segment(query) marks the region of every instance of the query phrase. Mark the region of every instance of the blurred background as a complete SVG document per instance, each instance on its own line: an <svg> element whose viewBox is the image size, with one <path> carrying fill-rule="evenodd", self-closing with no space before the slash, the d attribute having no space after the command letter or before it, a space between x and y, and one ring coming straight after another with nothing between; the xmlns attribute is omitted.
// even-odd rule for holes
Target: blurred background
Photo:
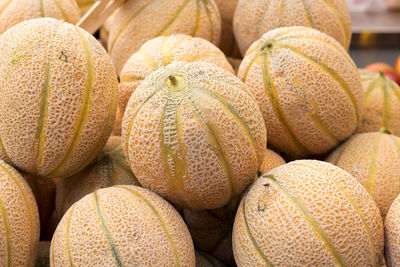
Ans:
<svg viewBox="0 0 400 267"><path fill-rule="evenodd" d="M392 65L394 65L397 58L400 54L400 0L347 0L352 20L352 26L353 34L350 53L357 66L362 68L369 64L377 62L383 62Z"/></svg>

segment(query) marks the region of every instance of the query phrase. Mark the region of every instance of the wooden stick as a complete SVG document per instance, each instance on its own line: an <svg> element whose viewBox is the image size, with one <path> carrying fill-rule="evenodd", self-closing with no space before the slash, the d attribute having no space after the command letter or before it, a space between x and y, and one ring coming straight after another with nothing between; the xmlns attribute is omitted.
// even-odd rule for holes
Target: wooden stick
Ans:
<svg viewBox="0 0 400 267"><path fill-rule="evenodd" d="M76 25L84 29L91 34L94 34L109 17L120 7L128 0L100 0L95 3L92 7L81 19Z"/></svg>

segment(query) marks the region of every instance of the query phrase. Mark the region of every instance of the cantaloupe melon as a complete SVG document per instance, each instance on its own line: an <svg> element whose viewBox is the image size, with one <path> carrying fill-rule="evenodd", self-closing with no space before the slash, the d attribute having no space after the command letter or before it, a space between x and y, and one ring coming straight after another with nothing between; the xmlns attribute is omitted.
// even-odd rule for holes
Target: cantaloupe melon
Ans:
<svg viewBox="0 0 400 267"><path fill-rule="evenodd" d="M67 212L58 226L52 240L50 254L51 266L168 266L195 266L195 257L193 243L186 225L175 209L166 201L154 193L146 189L134 186L116 186L108 188L97 190L74 204Z"/></svg>
<svg viewBox="0 0 400 267"><path fill-rule="evenodd" d="M102 149L111 133L116 109L117 77L110 58L99 42L92 36L78 27L50 18L43 18L28 21L18 24L1 35L0 44L0 157L13 164L28 174L50 177L63 177L72 175L87 166Z"/></svg>
<svg viewBox="0 0 400 267"><path fill-rule="evenodd" d="M221 18L216 3L212 0L129 0L124 6L117 11L113 19L109 37L108 50L119 75L125 64L132 54L136 52L145 42L156 37L170 35L176 33L182 33L197 37L201 37L215 44L219 43L221 31Z"/></svg>
<svg viewBox="0 0 400 267"><path fill-rule="evenodd" d="M263 174L268 172L273 169L286 163L284 159L278 154L272 150L268 149L265 149L263 160L260 170L261 173Z"/></svg>
<svg viewBox="0 0 400 267"><path fill-rule="evenodd" d="M53 179L43 179L22 173L21 174L25 179L30 187L34 196L35 197L39 212L40 224L41 232L40 234L41 240L51 240L51 237L55 228L51 228L51 218L53 214L55 206L55 198L56 194L55 189L55 183Z"/></svg>
<svg viewBox="0 0 400 267"><path fill-rule="evenodd" d="M221 15L222 23L221 39L220 40L219 46L226 56L230 56L236 58L240 58L241 56L237 43L234 36L233 29L233 20L234 14L239 0L215 0Z"/></svg>
<svg viewBox="0 0 400 267"><path fill-rule="evenodd" d="M386 265L389 267L396 267L400 265L400 195L394 201L391 206L385 220L385 253Z"/></svg>
<svg viewBox="0 0 400 267"><path fill-rule="evenodd" d="M357 130L358 133L379 131L382 127L388 130L395 135L400 136L400 87L394 82L383 74L374 73L364 70L360 70L361 78L365 94L364 99L364 110L362 120L360 120Z"/></svg>
<svg viewBox="0 0 400 267"><path fill-rule="evenodd" d="M252 186L240 204L235 220L233 231L233 250L237 266L378 266L383 256L383 229L382 220L377 207L372 198L357 180L348 173L329 163L312 160L299 160L276 168L258 179Z"/></svg>
<svg viewBox="0 0 400 267"><path fill-rule="evenodd" d="M151 189L171 201L185 208L200 209L212 209L221 207L239 196L251 182L260 167L266 143L266 132L261 113L257 105L240 80L231 73L212 64L198 61L190 63L181 62L173 63L159 69L146 78L133 93L127 106L123 120L122 140L125 153L132 169L142 186Z"/></svg>
<svg viewBox="0 0 400 267"><path fill-rule="evenodd" d="M50 248L51 242L49 241L40 241L39 244L38 251L35 264L34 266L37 267L50 267L50 257L49 259L50 253Z"/></svg>
<svg viewBox="0 0 400 267"><path fill-rule="evenodd" d="M282 27L301 26L312 27L329 35L336 39L345 49L349 48L352 33L350 16L348 10L345 0L250 0L239 0L238 6L234 15L234 21L233 23L235 36L243 56L252 43L256 41L267 32L273 29Z"/></svg>
<svg viewBox="0 0 400 267"><path fill-rule="evenodd" d="M85 14L93 5L96 1L97 0L76 0L77 3L80 9L82 14Z"/></svg>
<svg viewBox="0 0 400 267"><path fill-rule="evenodd" d="M221 267L225 266L225 265L221 263L221 262L209 255L203 252L199 251L196 250L195 253L196 261L195 266L198 267Z"/></svg>
<svg viewBox="0 0 400 267"><path fill-rule="evenodd" d="M221 208L220 209L195 211L196 210L185 209L183 212L184 219L192 237L194 243L197 248L208 253L225 264L232 265L235 263L233 256L232 245L232 229L234 220L235 212L227 212L227 209Z"/></svg>
<svg viewBox="0 0 400 267"><path fill-rule="evenodd" d="M361 117L363 102L363 91L359 73L354 63L340 44L329 36L314 29L303 27L291 27L272 30L251 46L240 67L238 75L244 82L258 103L263 114L268 132L268 142L275 148L291 156L301 157L314 154L321 154L328 151L350 136L354 132Z"/></svg>
<svg viewBox="0 0 400 267"><path fill-rule="evenodd" d="M328 157L327 161L339 167L353 175L366 189L374 199L380 211L382 217L385 217L393 201L400 194L400 138L383 132L374 132L354 135L353 137L339 147Z"/></svg>
<svg viewBox="0 0 400 267"><path fill-rule="evenodd" d="M126 105L129 101L131 94L150 73L161 67L169 64L173 62L182 61L188 62L201 61L212 63L231 72L234 72L231 66L224 55L216 46L202 38L192 38L191 36L182 34L173 34L175 35L158 37L147 42L141 47L139 51L132 55L122 70L120 77L119 92L119 97L117 113L113 134L116 135L121 135L121 124Z"/></svg>
<svg viewBox="0 0 400 267"><path fill-rule="evenodd" d="M79 8L75 1L67 0L40 0L42 1L34 0L0 0L0 34L4 32L11 27L21 22L35 18L50 17L62 20L74 24L78 22L81 16Z"/></svg>
<svg viewBox="0 0 400 267"><path fill-rule="evenodd" d="M33 194L29 186L22 176L11 166L0 160L0 266L34 266L39 242L40 226L38 208Z"/></svg>
<svg viewBox="0 0 400 267"><path fill-rule="evenodd" d="M96 189L113 186L114 185L140 185L136 178L130 169L122 149L121 142L121 137L111 136L102 152L98 155L94 161L83 170L71 177L62 180L57 184L56 193L56 215L59 221L69 207L86 195L93 192Z"/></svg>
<svg viewBox="0 0 400 267"><path fill-rule="evenodd" d="M100 42L102 43L103 47L108 48L108 44L109 34L111 27L111 26L113 22L113 15L116 13L114 13L106 20L100 28L99 31Z"/></svg>

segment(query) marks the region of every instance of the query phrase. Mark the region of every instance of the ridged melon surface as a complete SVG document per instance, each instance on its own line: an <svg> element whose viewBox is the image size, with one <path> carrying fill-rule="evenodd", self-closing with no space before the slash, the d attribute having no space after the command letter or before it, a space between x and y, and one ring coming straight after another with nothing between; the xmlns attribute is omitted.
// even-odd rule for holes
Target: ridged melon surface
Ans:
<svg viewBox="0 0 400 267"><path fill-rule="evenodd" d="M51 18L43 18L24 22L1 34L0 40L0 157L13 164L28 174L49 177L64 177L72 175L87 166L102 149L111 133L116 109L117 77L109 56L99 42L92 36L78 27Z"/></svg>
<svg viewBox="0 0 400 267"><path fill-rule="evenodd" d="M383 218L385 217L393 201L400 194L400 138L392 135L381 132L374 132L355 135L349 140L336 149L328 158L327 161L339 167L353 175L366 189L374 199L378 207Z"/></svg>
<svg viewBox="0 0 400 267"><path fill-rule="evenodd" d="M261 173L263 174L268 172L273 169L286 163L284 159L278 154L272 150L268 149L265 149L265 151L262 164L260 170Z"/></svg>
<svg viewBox="0 0 400 267"><path fill-rule="evenodd" d="M358 133L379 131L382 127L388 130L396 136L400 136L400 87L389 78L385 77L384 74L373 73L365 70L360 70L361 79L364 90L364 110L362 120L360 120L357 130Z"/></svg>
<svg viewBox="0 0 400 267"><path fill-rule="evenodd" d="M134 186L116 186L108 188L97 190L74 204L67 212L58 226L52 240L50 254L51 267L62 266L195 266L195 256L193 244L188 230L182 219L175 209L166 201L154 193L146 189Z"/></svg>
<svg viewBox="0 0 400 267"><path fill-rule="evenodd" d="M39 242L40 226L38 208L33 194L29 186L22 176L11 166L0 160L0 266L34 266Z"/></svg>
<svg viewBox="0 0 400 267"><path fill-rule="evenodd" d="M220 49L224 52L225 55L237 58L240 58L241 56L237 43L234 36L233 29L233 20L234 14L239 0L215 0L216 3L220 12L221 17L222 21L222 26L221 37L219 45Z"/></svg>
<svg viewBox="0 0 400 267"><path fill-rule="evenodd" d="M221 267L225 266L225 265L221 263L221 262L209 255L200 251L195 250L196 261L195 266L198 267Z"/></svg>
<svg viewBox="0 0 400 267"><path fill-rule="evenodd" d="M139 50L142 45L147 41L156 37L170 35L176 33L180 33L203 38L215 44L219 44L221 31L221 19L218 8L214 0L129 0L122 8L118 10L113 18L112 26L110 30L108 50L119 75L125 64L132 54Z"/></svg>
<svg viewBox="0 0 400 267"><path fill-rule="evenodd" d="M350 136L355 130L362 114L363 100L363 91L360 76L354 63L348 54L338 42L327 35L312 28L300 27L291 27L272 30L251 46L240 67L238 75L244 82L258 103L263 114L268 132L268 142L275 148L291 156L302 157L309 155L325 153Z"/></svg>
<svg viewBox="0 0 400 267"><path fill-rule="evenodd" d="M256 41L267 32L276 28L295 26L302 26L314 28L331 36L337 40L345 49L349 48L352 33L350 16L348 10L346 0L252 0L239 0L238 6L234 15L234 21L233 23L235 36L243 56L252 43Z"/></svg>
<svg viewBox="0 0 400 267"><path fill-rule="evenodd" d="M233 247L235 259L238 266L378 266L383 255L383 229L382 220L377 207L372 198L358 181L348 173L329 163L309 160L303 160L293 162L276 168L258 179L252 186L240 204L233 229Z"/></svg>
<svg viewBox="0 0 400 267"><path fill-rule="evenodd" d="M228 265L233 265L235 262L233 257L232 244L232 230L235 212L231 213L227 213L227 209L221 208L220 209L195 211L196 210L185 209L183 212L184 219L192 237L194 243L197 248L208 253L220 261Z"/></svg>
<svg viewBox="0 0 400 267"><path fill-rule="evenodd" d="M97 0L76 0L77 3L80 9L82 14L85 14L93 5L96 1Z"/></svg>
<svg viewBox="0 0 400 267"><path fill-rule="evenodd" d="M56 216L59 221L69 207L86 195L93 192L94 190L115 185L140 185L136 178L130 169L122 149L120 137L111 136L102 152L98 155L94 161L83 170L71 177L63 179L57 184L56 191Z"/></svg>
<svg viewBox="0 0 400 267"><path fill-rule="evenodd" d="M127 106L123 121L122 140L125 153L132 169L141 184L180 206L195 209L212 209L224 206L232 199L237 198L251 182L259 169L266 144L266 132L261 113L257 105L240 80L231 73L212 64L201 62L186 63L176 62L161 68L149 75L134 92Z"/></svg>
<svg viewBox="0 0 400 267"><path fill-rule="evenodd" d="M0 0L0 34L4 32L8 29L17 24L24 21L37 18L51 17L57 19L63 20L73 24L77 23L81 17L80 11L78 6L74 0L4 0Z"/></svg>
<svg viewBox="0 0 400 267"><path fill-rule="evenodd" d="M121 135L121 128L122 118L132 93L149 74L161 67L177 61L183 61L187 62L200 61L211 63L232 72L234 71L225 56L216 46L202 38L192 38L191 36L182 34L173 34L175 35L158 37L147 42L141 47L139 51L132 55L122 70L120 77L119 92L119 97L117 113L113 134L117 135Z"/></svg>
<svg viewBox="0 0 400 267"><path fill-rule="evenodd" d="M385 255L386 263L388 267L395 267L400 266L400 196L398 196L392 204L386 217L385 222Z"/></svg>

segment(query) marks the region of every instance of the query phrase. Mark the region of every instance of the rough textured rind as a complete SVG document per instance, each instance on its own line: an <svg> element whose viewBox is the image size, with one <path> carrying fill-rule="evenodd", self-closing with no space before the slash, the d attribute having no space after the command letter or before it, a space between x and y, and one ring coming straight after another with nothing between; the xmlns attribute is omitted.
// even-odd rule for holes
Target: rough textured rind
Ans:
<svg viewBox="0 0 400 267"><path fill-rule="evenodd" d="M11 166L0 160L0 266L34 266L39 242L40 226L38 208L33 194L29 186L23 177Z"/></svg>
<svg viewBox="0 0 400 267"><path fill-rule="evenodd" d="M145 42L156 37L170 35L176 33L180 33L203 38L215 44L219 43L221 31L221 19L218 8L214 0L129 0L122 8L118 10L113 18L112 26L110 30L108 50L119 75L125 64L132 54L136 52Z"/></svg>
<svg viewBox="0 0 400 267"><path fill-rule="evenodd" d="M29 20L19 24L0 35L0 157L13 164L25 172L36 176L55 177L64 177L72 175L82 169L91 162L104 146L112 129L116 109L117 77L109 56L99 42L92 36L83 30L70 24L48 18Z"/></svg>
<svg viewBox="0 0 400 267"><path fill-rule="evenodd" d="M300 160L278 167L261 177L256 181L242 200L237 213L233 230L233 249L237 266L372 266L378 266L383 255L383 229L382 220L377 207L372 198L357 180L348 173L329 163L310 160Z"/></svg>
<svg viewBox="0 0 400 267"><path fill-rule="evenodd" d="M222 23L221 39L219 45L220 49L224 52L225 55L237 58L240 58L241 56L237 43L234 36L233 29L233 20L234 14L239 0L215 0L221 15Z"/></svg>
<svg viewBox="0 0 400 267"><path fill-rule="evenodd" d="M385 222L385 255L386 265L389 267L396 267L400 265L400 196L398 196L392 204L386 217Z"/></svg>
<svg viewBox="0 0 400 267"><path fill-rule="evenodd" d="M24 21L37 18L50 17L68 22L74 24L78 22L81 16L79 9L75 1L67 0L0 0L0 34L4 32L8 29L17 24Z"/></svg>
<svg viewBox="0 0 400 267"><path fill-rule="evenodd" d="M358 122L361 118L363 109L363 91L360 76L354 63L344 49L337 41L325 34L313 29L304 27L290 27L273 30L264 35L261 39L253 44L247 53L240 67L238 75L245 82L247 87L258 103L263 114L268 132L268 142L275 148L291 156L300 157L327 152L347 138L355 131Z"/></svg>
<svg viewBox="0 0 400 267"><path fill-rule="evenodd" d="M161 67L174 62L183 61L187 62L200 61L212 63L233 73L234 71L223 53L213 44L201 38L192 38L191 36L182 34L173 34L175 35L158 37L148 41L141 47L139 51L132 55L123 68L120 76L118 109L113 132L114 135L121 135L121 128L122 118L132 93L149 74Z"/></svg>
<svg viewBox="0 0 400 267"><path fill-rule="evenodd" d="M197 248L208 253L225 264L230 265L235 264L232 247L232 229L234 220L235 212L227 212L227 208L219 208L221 209L209 210L204 210L198 211L186 209L183 212L184 219L192 237L194 243Z"/></svg>
<svg viewBox="0 0 400 267"><path fill-rule="evenodd" d="M221 262L209 255L200 251L197 251L196 249L195 254L196 258L196 262L195 266L198 267L224 267L225 265L221 263Z"/></svg>
<svg viewBox="0 0 400 267"><path fill-rule="evenodd" d="M233 24L235 36L243 56L249 47L264 34L273 29L282 27L299 26L312 27L331 36L337 40L345 49L349 48L352 33L350 16L348 10L346 0L251 0L240 0L235 13Z"/></svg>
<svg viewBox="0 0 400 267"><path fill-rule="evenodd" d="M353 175L366 189L374 199L378 207L383 218L385 217L393 201L400 194L400 138L385 133L377 132L356 135L336 149L328 158L327 161L339 167Z"/></svg>
<svg viewBox="0 0 400 267"><path fill-rule="evenodd" d="M114 185L132 185L141 186L129 167L122 149L120 137L111 136L102 152L98 155L94 161L83 170L71 177L63 179L57 184L56 191L56 211L57 221L59 221L65 213L69 207L86 195L93 192L96 189L113 186Z"/></svg>
<svg viewBox="0 0 400 267"><path fill-rule="evenodd" d="M58 226L51 244L50 257L51 267L62 266L190 266L195 267L195 256L193 244L188 230L182 219L175 209L166 201L154 193L146 189L134 186L116 186L98 190L75 203L67 212Z"/></svg>
<svg viewBox="0 0 400 267"><path fill-rule="evenodd" d="M125 153L132 169L141 184L180 206L195 209L212 209L224 206L232 199L238 197L252 181L260 166L266 143L266 132L261 113L251 95L247 92L243 83L231 73L212 64L201 62L184 63L178 62L161 68L149 75L134 92L127 106L123 121L122 140Z"/></svg>
<svg viewBox="0 0 400 267"><path fill-rule="evenodd" d="M263 174L268 172L276 167L283 165L286 163L284 159L278 154L272 150L268 149L265 149L265 151L262 164L260 170L261 173Z"/></svg>
<svg viewBox="0 0 400 267"><path fill-rule="evenodd" d="M400 137L400 87L390 79L378 73L375 73L364 70L360 70L361 79L364 90L364 109L363 116L358 125L357 132L359 133L379 131L382 127L388 130L393 134Z"/></svg>

